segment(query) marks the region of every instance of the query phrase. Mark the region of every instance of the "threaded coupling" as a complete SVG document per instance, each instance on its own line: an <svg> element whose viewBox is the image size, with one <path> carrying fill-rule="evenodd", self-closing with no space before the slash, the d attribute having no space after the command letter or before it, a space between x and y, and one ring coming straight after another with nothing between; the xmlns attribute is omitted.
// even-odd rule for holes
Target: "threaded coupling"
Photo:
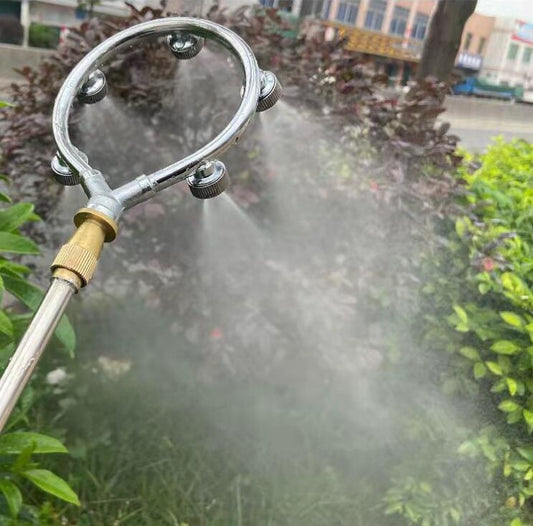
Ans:
<svg viewBox="0 0 533 526"><path fill-rule="evenodd" d="M65 275L65 270L73 273L79 278L82 287L86 286L94 275L104 242L111 241L115 238L117 231L116 223L103 214L95 210L87 209L82 209L74 216L77 229L73 236L66 244L62 246L52 264L51 269L55 277L61 277Z"/></svg>

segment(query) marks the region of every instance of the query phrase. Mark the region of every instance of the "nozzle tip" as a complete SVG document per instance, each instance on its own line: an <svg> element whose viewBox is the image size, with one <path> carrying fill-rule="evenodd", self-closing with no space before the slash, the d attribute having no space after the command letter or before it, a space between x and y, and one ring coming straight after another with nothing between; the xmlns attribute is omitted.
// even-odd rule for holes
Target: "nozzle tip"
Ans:
<svg viewBox="0 0 533 526"><path fill-rule="evenodd" d="M77 97L80 102L84 104L93 104L99 102L107 95L108 89L106 78L103 72L97 69L90 74L87 80L78 93Z"/></svg>
<svg viewBox="0 0 533 526"><path fill-rule="evenodd" d="M203 48L205 43L205 39L191 34L179 32L175 32L168 36L167 42L170 49L177 59L186 60L193 58L198 55Z"/></svg>
<svg viewBox="0 0 533 526"><path fill-rule="evenodd" d="M270 71L263 71L261 78L261 89L256 112L262 112L267 110L274 106L281 97L282 91L282 87L275 74Z"/></svg>
<svg viewBox="0 0 533 526"><path fill-rule="evenodd" d="M216 160L214 161L209 161L200 166L194 175L190 176L187 180L192 195L200 199L207 199L215 197L219 195L226 190L229 185L229 178L226 167L221 161Z"/></svg>

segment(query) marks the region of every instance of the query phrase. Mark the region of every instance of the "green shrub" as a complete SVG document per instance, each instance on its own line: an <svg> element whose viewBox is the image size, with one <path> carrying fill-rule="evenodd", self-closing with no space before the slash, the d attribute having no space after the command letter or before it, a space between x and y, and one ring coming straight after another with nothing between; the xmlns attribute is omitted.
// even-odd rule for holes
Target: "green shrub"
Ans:
<svg viewBox="0 0 533 526"><path fill-rule="evenodd" d="M530 524L533 517L531 502L533 494L533 377L532 373L533 357L533 145L518 140L507 144L499 139L479 161L467 156L459 174L464 183L464 194L460 199L463 211L456 219L445 224L446 247L431 259L429 284L425 288L427 299L425 341L428 348L443 355L444 361L441 377L444 389L451 395L473 400L483 421L479 429L458 445L457 453L467 464L467 458L483 459L487 478L495 482L500 491L495 501L486 503L487 515L477 517L477 523L518 526ZM417 480L404 479L391 489L386 499L390 510L400 513L414 524L444 525L449 518L458 524L463 524L461 510L446 518L431 511L429 505L413 514L405 505L429 500L430 491ZM478 168L474 171L467 169L475 163ZM439 506L443 501L443 495L438 496Z"/></svg>
<svg viewBox="0 0 533 526"><path fill-rule="evenodd" d="M23 504L23 491L29 484L70 503L79 504L77 496L65 481L50 471L40 468L35 455L58 453L67 453L66 448L56 439L45 435L26 431L29 424L29 412L36 397L35 392L30 385L24 392L19 403L7 425L9 432L0 435L0 523L4 525L10 516L14 520L8 524L42 524L35 507ZM4 193L0 193L0 201L6 205L0 209L0 297L7 291L28 308L28 312L23 312L18 302L3 303L4 307L0 311L0 372L4 369L15 347L15 343L19 340L42 296L42 291L28 281L29 268L10 259L11 255L34 255L40 252L35 243L20 233L19 228L29 221L38 219L33 210L33 205L26 203L10 204L10 198ZM68 352L72 354L74 346L74 332L65 317L56 335Z"/></svg>
<svg viewBox="0 0 533 526"><path fill-rule="evenodd" d="M60 29L56 27L52 27L35 23L31 23L29 31L29 42L30 46L42 48L55 49L59 43Z"/></svg>

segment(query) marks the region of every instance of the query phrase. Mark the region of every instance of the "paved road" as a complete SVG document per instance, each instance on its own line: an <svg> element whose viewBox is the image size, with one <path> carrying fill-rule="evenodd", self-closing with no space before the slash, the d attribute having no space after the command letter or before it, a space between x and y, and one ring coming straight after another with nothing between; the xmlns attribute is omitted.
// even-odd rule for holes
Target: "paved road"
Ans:
<svg viewBox="0 0 533 526"><path fill-rule="evenodd" d="M451 123L451 132L461 137L463 146L473 151L483 151L490 142L492 137L501 135L506 139L521 138L533 143L533 105L525 104L520 104L503 101L454 96L447 98L446 103L447 110L440 119Z"/></svg>

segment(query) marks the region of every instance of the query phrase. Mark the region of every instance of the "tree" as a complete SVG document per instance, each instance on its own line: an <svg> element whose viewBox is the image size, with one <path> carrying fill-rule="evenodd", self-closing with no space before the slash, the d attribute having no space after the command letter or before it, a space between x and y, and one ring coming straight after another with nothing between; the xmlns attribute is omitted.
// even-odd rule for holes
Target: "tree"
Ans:
<svg viewBox="0 0 533 526"><path fill-rule="evenodd" d="M425 43L421 60L417 73L417 79L423 79L429 76L435 76L439 81L449 82L454 65L456 56L460 46L462 33L466 22L476 8L477 0L439 0L434 15L430 24L429 33Z"/></svg>

